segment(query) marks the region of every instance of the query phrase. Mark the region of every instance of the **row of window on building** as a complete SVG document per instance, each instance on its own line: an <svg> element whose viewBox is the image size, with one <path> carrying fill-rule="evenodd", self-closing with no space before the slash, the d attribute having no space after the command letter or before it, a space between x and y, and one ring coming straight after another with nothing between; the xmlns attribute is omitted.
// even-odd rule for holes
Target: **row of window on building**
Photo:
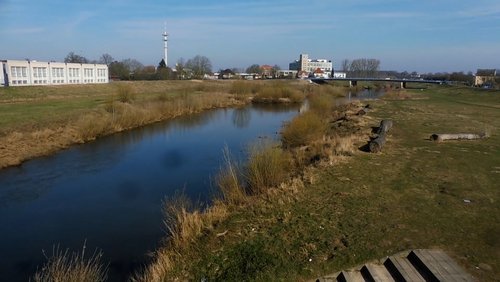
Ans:
<svg viewBox="0 0 500 282"><path fill-rule="evenodd" d="M66 63L26 61L5 60L0 62L0 85L8 86L27 85L46 85L55 84L108 83L108 66L101 64L82 64Z"/></svg>

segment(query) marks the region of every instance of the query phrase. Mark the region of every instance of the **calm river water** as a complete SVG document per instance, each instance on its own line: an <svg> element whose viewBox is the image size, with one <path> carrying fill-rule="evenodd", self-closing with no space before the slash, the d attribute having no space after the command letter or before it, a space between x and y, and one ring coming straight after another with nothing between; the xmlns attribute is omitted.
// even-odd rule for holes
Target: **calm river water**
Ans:
<svg viewBox="0 0 500 282"><path fill-rule="evenodd" d="M161 203L164 198L180 190L195 200L207 201L214 189L212 180L221 165L223 148L226 144L235 156L241 159L245 157L244 149L249 142L257 140L261 136L275 137L283 122L291 119L298 111L297 107L249 106L244 108L215 110L152 125L103 138L91 143L75 146L51 156L35 159L24 163L20 166L0 170L0 281L26 281L45 260L42 250L48 255L52 254L53 245L60 245L61 249L81 250L86 240L86 253L98 248L104 252L103 262L110 262L109 281L125 281L131 272L147 262L147 253L154 250L165 234L162 224Z"/></svg>

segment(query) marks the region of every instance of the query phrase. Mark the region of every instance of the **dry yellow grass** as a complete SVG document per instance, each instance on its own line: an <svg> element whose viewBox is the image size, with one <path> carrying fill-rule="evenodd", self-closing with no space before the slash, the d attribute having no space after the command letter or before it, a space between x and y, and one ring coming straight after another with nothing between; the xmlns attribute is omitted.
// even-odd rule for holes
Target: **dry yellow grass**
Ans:
<svg viewBox="0 0 500 282"><path fill-rule="evenodd" d="M223 202L232 205L238 205L246 201L246 192L242 184L241 177L241 173L238 167L231 158L230 153L228 148L226 147L223 152L224 158L224 167L221 168L215 180L220 192L220 197Z"/></svg>
<svg viewBox="0 0 500 282"><path fill-rule="evenodd" d="M278 186L280 183L284 182L290 173L290 171L292 160L289 152L285 151L277 144L270 142L262 142L251 145L250 149L249 156L245 173L248 183L249 190L251 194L256 195L264 193L267 189Z"/></svg>
<svg viewBox="0 0 500 282"><path fill-rule="evenodd" d="M86 246L84 245L81 252L74 252L70 253L68 249L64 251L60 250L58 246L53 248L52 255L48 257L45 265L34 275L33 280L36 282L62 282L66 281L77 282L99 282L106 281L107 275L107 266L101 262L102 252L95 250L90 256L86 257Z"/></svg>

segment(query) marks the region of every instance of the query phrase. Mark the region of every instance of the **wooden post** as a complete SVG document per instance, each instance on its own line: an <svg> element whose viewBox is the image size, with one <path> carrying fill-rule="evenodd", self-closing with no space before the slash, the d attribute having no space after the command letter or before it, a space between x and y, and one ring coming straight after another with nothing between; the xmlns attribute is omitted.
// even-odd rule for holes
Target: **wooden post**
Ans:
<svg viewBox="0 0 500 282"><path fill-rule="evenodd" d="M458 134L432 134L430 137L431 140L441 142L439 141L452 140L470 140L481 139L487 137L486 133L477 134L467 133L460 133Z"/></svg>

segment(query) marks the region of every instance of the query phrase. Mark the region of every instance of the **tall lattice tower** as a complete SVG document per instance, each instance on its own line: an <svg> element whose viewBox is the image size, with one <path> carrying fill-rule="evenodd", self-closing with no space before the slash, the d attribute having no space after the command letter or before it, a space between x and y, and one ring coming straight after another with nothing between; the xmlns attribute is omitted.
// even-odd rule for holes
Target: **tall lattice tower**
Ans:
<svg viewBox="0 0 500 282"><path fill-rule="evenodd" d="M165 28L163 34L162 33L164 44L164 61L166 66L168 66L168 34L166 30L166 22L165 24Z"/></svg>

